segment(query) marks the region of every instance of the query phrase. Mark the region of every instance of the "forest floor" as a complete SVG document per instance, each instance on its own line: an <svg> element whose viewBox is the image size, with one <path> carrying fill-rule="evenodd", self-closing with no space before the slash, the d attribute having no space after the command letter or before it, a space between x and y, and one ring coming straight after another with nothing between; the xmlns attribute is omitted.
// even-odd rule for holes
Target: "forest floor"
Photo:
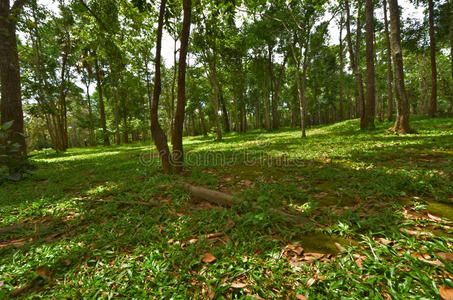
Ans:
<svg viewBox="0 0 453 300"><path fill-rule="evenodd" d="M184 139L187 167L183 176L166 175L159 172L158 158L149 142L118 146L72 149L60 156L49 150L36 152L32 159L37 168L23 182L0 185L0 300L15 296L29 298L37 297L57 299L68 298L186 298L232 299L250 296L257 298L330 299L342 298L363 299L436 299L453 295L453 119L439 118L432 120L414 117L412 124L419 134L398 136L387 133L390 123L379 123L375 131L359 132L357 120L308 129L308 139L301 140L299 130L285 129L275 132L256 131L245 134L226 134L222 142L214 142L212 137L192 137ZM233 194L240 201L232 207L223 207L194 198L182 187L184 182ZM281 210L288 214L304 216L309 221L298 224L281 217L275 210Z"/></svg>

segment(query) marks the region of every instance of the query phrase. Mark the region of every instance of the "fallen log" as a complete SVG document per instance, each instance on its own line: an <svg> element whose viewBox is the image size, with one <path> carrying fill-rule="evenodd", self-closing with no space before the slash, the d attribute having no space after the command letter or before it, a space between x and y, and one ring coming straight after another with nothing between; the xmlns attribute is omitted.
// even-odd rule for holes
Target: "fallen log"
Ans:
<svg viewBox="0 0 453 300"><path fill-rule="evenodd" d="M214 204L226 207L230 207L234 205L237 201L241 201L241 198L236 196L234 197L231 195L221 192L209 189L202 187L195 186L187 183L183 183L183 188L191 193L193 196ZM306 217L294 215L287 213L281 210L271 208L270 211L279 216L283 219L292 223L297 224L308 223L312 221Z"/></svg>
<svg viewBox="0 0 453 300"><path fill-rule="evenodd" d="M208 189L203 187L199 187L184 183L183 185L184 189L188 191L194 196L201 199L215 204L218 205L229 207L234 205L235 201L233 200L233 196L225 193L213 190Z"/></svg>

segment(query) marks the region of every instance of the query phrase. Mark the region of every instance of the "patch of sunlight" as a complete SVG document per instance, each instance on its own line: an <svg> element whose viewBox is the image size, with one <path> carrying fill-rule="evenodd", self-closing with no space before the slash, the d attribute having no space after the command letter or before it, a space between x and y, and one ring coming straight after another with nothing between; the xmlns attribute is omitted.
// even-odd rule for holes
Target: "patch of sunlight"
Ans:
<svg viewBox="0 0 453 300"><path fill-rule="evenodd" d="M48 158L35 158L34 160L38 162L43 162L52 163L76 161L87 160L104 157L117 155L121 153L121 151L114 151L110 152L107 152L79 154L58 157Z"/></svg>

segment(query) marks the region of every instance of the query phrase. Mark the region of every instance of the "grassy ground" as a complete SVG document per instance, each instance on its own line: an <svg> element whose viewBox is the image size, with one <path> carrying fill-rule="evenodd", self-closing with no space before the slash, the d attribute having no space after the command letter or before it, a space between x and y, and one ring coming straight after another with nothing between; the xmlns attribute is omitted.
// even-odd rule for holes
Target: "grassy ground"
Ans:
<svg viewBox="0 0 453 300"><path fill-rule="evenodd" d="M7 299L13 294L21 297L64 298L201 298L232 299L250 296L266 298L351 299L402 299L415 298L435 299L453 289L452 273L453 191L453 119L415 119L412 124L419 134L398 136L388 134L389 123L379 124L376 131L361 133L356 120L308 130L308 139L302 140L299 131L288 129L270 133L227 134L222 142L213 142L213 137L185 138L186 160L189 165L182 176L163 175L159 171L158 159L149 144L73 149L62 155L42 150L32 158L38 170L22 182L0 186L0 299ZM183 181L237 195L242 200L232 208L221 207L192 198L180 185ZM274 213L276 208L309 218L311 222L300 224L289 223ZM135 201L154 203L155 207L117 203L95 202L90 200Z"/></svg>

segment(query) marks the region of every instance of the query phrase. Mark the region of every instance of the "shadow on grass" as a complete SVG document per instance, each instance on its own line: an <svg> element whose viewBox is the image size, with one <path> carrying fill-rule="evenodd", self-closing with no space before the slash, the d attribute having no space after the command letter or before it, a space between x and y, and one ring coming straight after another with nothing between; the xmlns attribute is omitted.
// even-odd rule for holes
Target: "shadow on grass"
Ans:
<svg viewBox="0 0 453 300"><path fill-rule="evenodd" d="M54 279L66 283L51 287L47 285L43 293L50 295L56 290L71 297L91 296L96 297L112 291L125 298L142 294L163 296L175 294L190 295L201 289L202 283L210 278L218 283L252 266L263 272L255 266L269 258L276 258L277 266L263 266L283 272L284 268L280 254L286 245L299 243L309 251L335 252L335 241L344 244L355 243L348 238L366 234L370 236L385 236L404 224L405 220L400 211L400 199L415 196L433 198L439 190L446 196L451 192L451 181L445 182L446 178L431 176L423 166L412 171L407 167L413 157L423 159L426 149L450 145L443 137L384 137L373 134L360 134L356 145L349 146L342 135L330 142L325 141L327 133L312 136L305 142L296 137L297 131L282 130L278 139L270 132L269 141L260 139L256 144L257 136L266 134L261 132L240 136L231 135L213 147L227 159L234 157L235 151L223 148L229 143L244 144L250 155L245 162L240 156L235 163L228 165L218 164L201 159L188 167L184 176L171 176L160 174L158 163L146 168L137 156L143 152L142 146L122 149L116 148L78 150L65 156L84 160L76 164L72 161L58 162L66 168L38 170L38 176L48 176L45 180L35 179L3 187L5 194L0 202L1 222L5 224L40 221L49 223L49 228L39 232L27 230L18 234L0 235L0 243L19 238L27 238L20 249L9 246L0 249L3 278L8 292L36 278L35 270L44 264L51 272ZM174 182L189 181L215 189L240 194L242 201L230 209L196 201ZM159 206L153 208L121 204L75 202L82 197L93 199L128 200L158 202ZM272 213L272 207L312 219L307 225L290 223ZM217 258L217 262L209 272L199 258L209 252ZM283 165L278 165L282 149L290 151L302 145L300 152L290 156ZM223 237L212 241L200 237L205 234L223 232ZM440 160L435 166L440 170L451 170L451 165ZM390 140L394 143L388 148L376 147L374 143L385 143ZM338 151L327 152L326 145L336 144ZM315 148L314 154L303 153L304 147ZM189 144L188 151L197 151L196 145ZM450 162L451 155L437 154ZM261 153L267 154L268 161L261 160ZM188 242L197 237L195 244ZM102 156L103 153L120 152ZM386 156L390 164L384 164ZM199 150L205 154L210 150ZM89 156L94 153L101 156Z"/></svg>

